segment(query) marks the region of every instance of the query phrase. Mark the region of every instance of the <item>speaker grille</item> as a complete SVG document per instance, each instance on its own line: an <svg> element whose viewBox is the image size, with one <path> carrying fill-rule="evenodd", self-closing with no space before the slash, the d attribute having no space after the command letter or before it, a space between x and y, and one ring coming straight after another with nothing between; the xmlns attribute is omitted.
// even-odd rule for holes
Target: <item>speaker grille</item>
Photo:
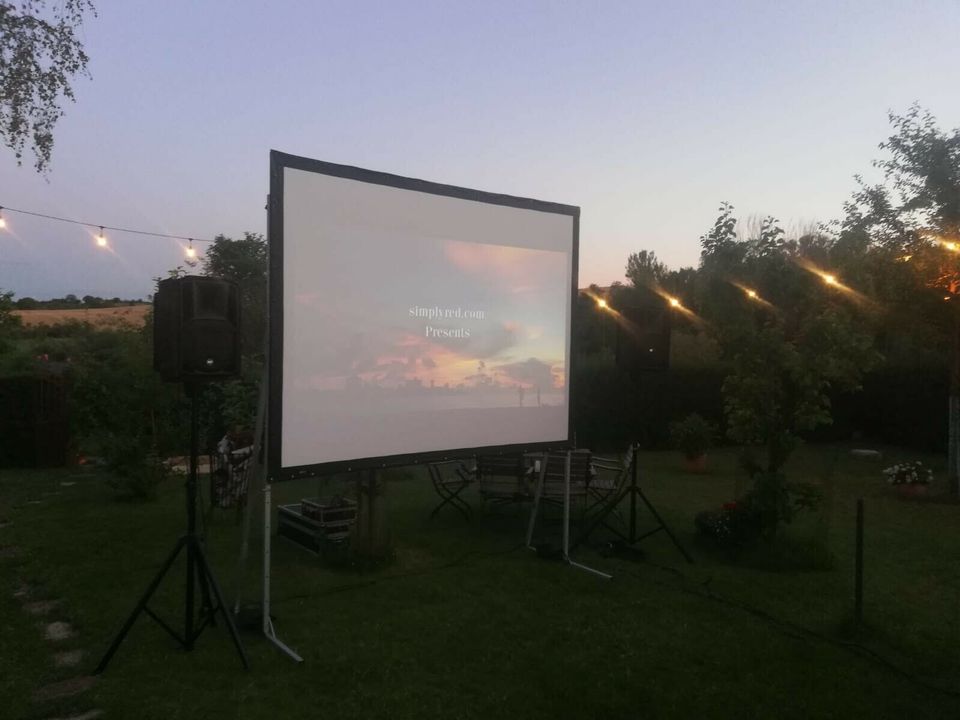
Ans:
<svg viewBox="0 0 960 720"><path fill-rule="evenodd" d="M214 278L189 276L161 281L154 299L154 367L165 381L182 381L222 379L238 375L240 371L240 316L237 288L234 283Z"/></svg>

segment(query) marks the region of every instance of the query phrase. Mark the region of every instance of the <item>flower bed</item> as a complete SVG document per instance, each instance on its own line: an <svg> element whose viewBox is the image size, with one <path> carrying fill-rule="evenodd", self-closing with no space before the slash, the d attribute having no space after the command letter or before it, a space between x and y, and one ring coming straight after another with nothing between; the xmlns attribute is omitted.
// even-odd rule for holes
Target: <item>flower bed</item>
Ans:
<svg viewBox="0 0 960 720"><path fill-rule="evenodd" d="M918 484L927 485L933 480L933 473L931 469L924 467L922 461L915 461L896 464L887 468L882 471L888 483L892 485Z"/></svg>

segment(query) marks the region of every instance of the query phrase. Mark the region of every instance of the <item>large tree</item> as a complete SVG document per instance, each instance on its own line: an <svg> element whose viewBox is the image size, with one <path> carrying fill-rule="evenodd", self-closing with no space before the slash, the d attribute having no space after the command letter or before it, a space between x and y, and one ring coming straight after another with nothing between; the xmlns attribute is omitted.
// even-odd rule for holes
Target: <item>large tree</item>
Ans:
<svg viewBox="0 0 960 720"><path fill-rule="evenodd" d="M630 255L627 261L625 274L635 288L650 287L660 283L668 271L666 265L659 260L654 251L641 250Z"/></svg>
<svg viewBox="0 0 960 720"><path fill-rule="evenodd" d="M263 236L257 233L245 232L243 237L236 240L219 234L205 254L204 270L207 275L233 281L237 284L240 296L242 316L242 342L245 356L259 358L263 357L267 315L267 247Z"/></svg>
<svg viewBox="0 0 960 720"><path fill-rule="evenodd" d="M960 496L960 306L960 174L960 129L943 131L930 112L914 104L904 115L889 115L894 133L879 146L885 154L873 164L884 173L882 181L870 185L858 177L859 187L845 207L845 217L841 226L841 238L868 249L888 266L877 274L893 281L880 284L876 291L881 297L907 289L911 296L904 305L915 314L913 327L938 329L945 338L949 356L950 388L948 407L949 438L948 473L952 492ZM941 312L932 317L929 311L930 300L941 304ZM889 297L891 304L905 298Z"/></svg>
<svg viewBox="0 0 960 720"><path fill-rule="evenodd" d="M0 1L0 136L7 147L13 150L18 164L22 162L23 152L29 145L35 157L35 167L38 172L46 172L51 158L54 126L63 114L62 101L75 99L71 82L76 75L87 75L88 58L79 35L85 14L96 12L91 0L62 0L53 4L43 0L22 0L16 3Z"/></svg>

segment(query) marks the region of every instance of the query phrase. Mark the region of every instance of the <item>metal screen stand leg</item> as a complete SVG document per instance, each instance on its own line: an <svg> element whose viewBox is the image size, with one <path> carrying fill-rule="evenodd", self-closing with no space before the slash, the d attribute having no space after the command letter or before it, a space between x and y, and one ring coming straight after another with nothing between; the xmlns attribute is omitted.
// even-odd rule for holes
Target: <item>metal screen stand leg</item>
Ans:
<svg viewBox="0 0 960 720"><path fill-rule="evenodd" d="M244 508L243 526L241 546L236 568L235 598L233 611L235 615L239 615L242 596L244 572L249 555L249 547L252 528L253 504L250 500L265 484L265 465L260 461L266 417L267 389L268 378L265 370L261 378L260 388L254 434L254 441L252 454L248 462L253 463L252 472L248 481L247 496L248 500Z"/></svg>
<svg viewBox="0 0 960 720"><path fill-rule="evenodd" d="M563 557L567 564L598 576L608 580L612 579L612 575L571 560L569 552L570 496L571 468L571 451L566 452L565 464L563 518Z"/></svg>
<svg viewBox="0 0 960 720"><path fill-rule="evenodd" d="M528 549L533 549L532 542L537 517L542 496L547 459L546 455L540 460L541 466L536 489L534 501L531 511L526 538L526 545Z"/></svg>
<svg viewBox="0 0 960 720"><path fill-rule="evenodd" d="M270 589L272 505L271 498L271 487L270 483L265 483L263 491L264 503L264 543L263 566L263 620L262 629L265 637L285 654L298 663L304 662L302 657L278 638L275 631L270 615Z"/></svg>

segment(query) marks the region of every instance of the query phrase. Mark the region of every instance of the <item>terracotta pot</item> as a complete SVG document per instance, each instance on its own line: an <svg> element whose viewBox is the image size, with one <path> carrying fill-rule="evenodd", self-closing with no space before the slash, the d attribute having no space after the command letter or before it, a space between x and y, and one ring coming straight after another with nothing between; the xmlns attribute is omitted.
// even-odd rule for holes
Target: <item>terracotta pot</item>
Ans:
<svg viewBox="0 0 960 720"><path fill-rule="evenodd" d="M904 499L926 498L928 494L928 484L924 483L903 483L895 486L898 494Z"/></svg>
<svg viewBox="0 0 960 720"><path fill-rule="evenodd" d="M686 472L701 474L707 472L707 456L704 454L693 458L685 457L683 463L683 467Z"/></svg>

